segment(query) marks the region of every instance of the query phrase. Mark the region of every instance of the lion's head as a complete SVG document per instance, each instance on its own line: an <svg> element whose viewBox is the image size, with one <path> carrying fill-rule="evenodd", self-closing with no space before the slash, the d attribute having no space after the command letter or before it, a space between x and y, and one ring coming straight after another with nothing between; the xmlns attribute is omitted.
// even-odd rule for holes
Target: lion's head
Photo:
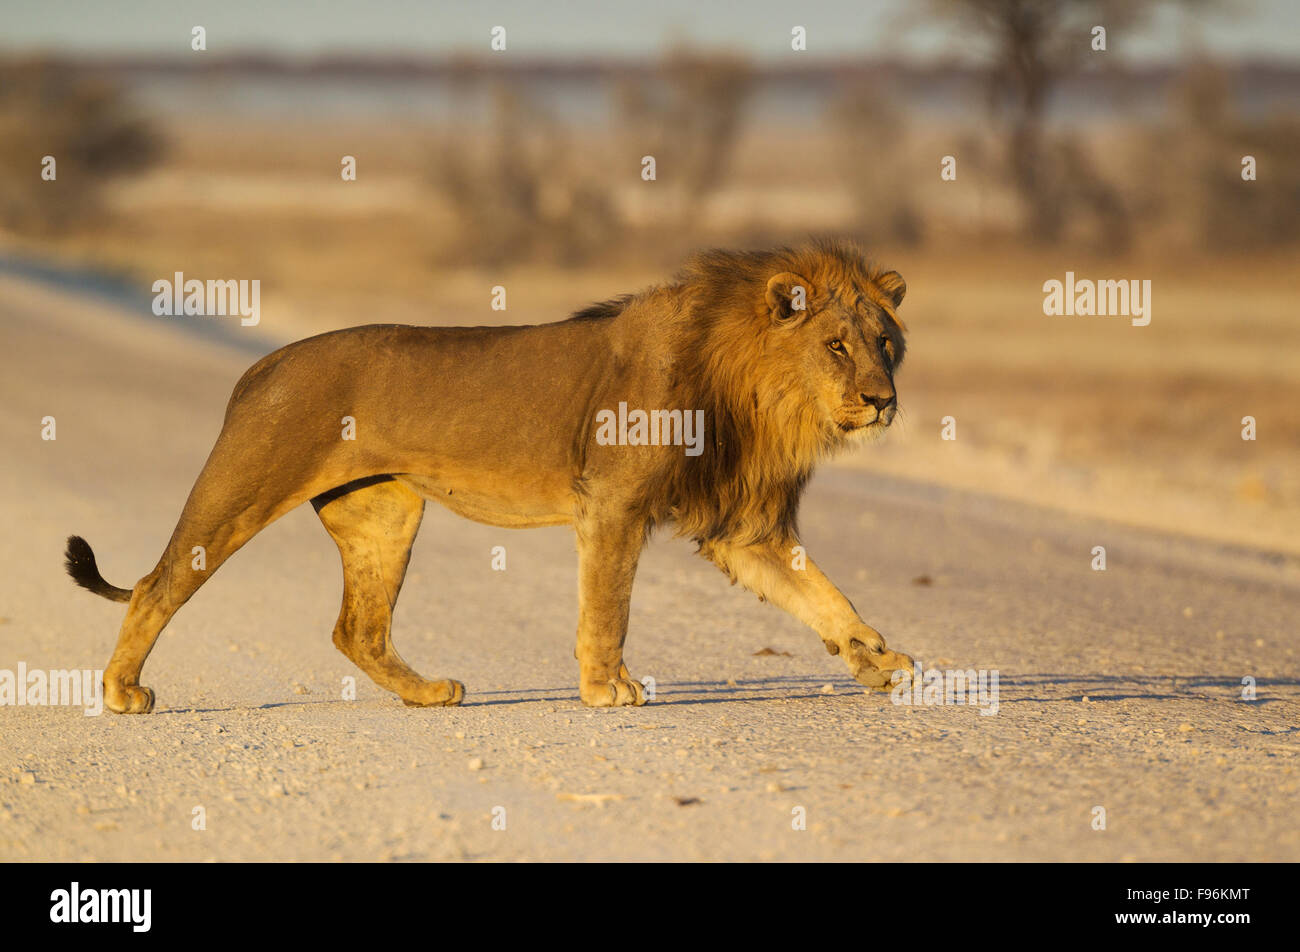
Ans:
<svg viewBox="0 0 1300 952"><path fill-rule="evenodd" d="M699 255L681 275L694 295L710 364L709 380L728 386L736 409L750 402L760 410L759 426L765 423L794 440L801 458L841 445L846 437L888 427L899 407L893 378L905 354L904 328L896 314L907 287L899 273L873 267L856 247L845 242L823 241L792 249L745 253L714 251Z"/></svg>
<svg viewBox="0 0 1300 952"><path fill-rule="evenodd" d="M897 395L893 379L904 353L903 328L895 314L907 288L898 272L878 272L843 247L832 246L827 251L792 262L794 268L771 275L764 286L763 305L772 326L767 330L769 365L803 387L805 398L817 409L825 429L833 435L862 433L889 426L897 413Z"/></svg>
<svg viewBox="0 0 1300 952"><path fill-rule="evenodd" d="M687 530L703 537L726 535L753 539L793 529L799 495L817 460L857 436L881 431L893 421L898 407L894 378L905 352L904 328L896 313L907 288L899 273L874 267L854 245L837 241L824 241L766 252L709 251L697 256L679 275L675 286L686 298L694 332L683 344L682 395L704 409L713 423L711 445L704 459L681 467L677 476L688 504L677 509L689 513Z"/></svg>

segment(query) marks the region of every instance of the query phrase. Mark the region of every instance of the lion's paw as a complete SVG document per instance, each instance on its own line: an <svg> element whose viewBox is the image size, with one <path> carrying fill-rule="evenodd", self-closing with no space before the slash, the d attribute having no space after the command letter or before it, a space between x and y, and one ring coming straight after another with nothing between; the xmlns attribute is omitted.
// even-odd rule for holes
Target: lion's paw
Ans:
<svg viewBox="0 0 1300 952"><path fill-rule="evenodd" d="M644 687L640 682L628 677L620 677L609 680L588 682L580 684L580 696L584 705L592 707L638 706L646 704L646 696Z"/></svg>
<svg viewBox="0 0 1300 952"><path fill-rule="evenodd" d="M403 694L402 698L404 705L412 707L459 706L464 698L465 689L463 684L454 680L438 680L425 682L417 688Z"/></svg>
<svg viewBox="0 0 1300 952"><path fill-rule="evenodd" d="M865 626L863 630L849 639L840 652L856 681L872 689L889 688L895 671L904 671L910 676L913 671L913 659L908 655L888 649L879 633Z"/></svg>
<svg viewBox="0 0 1300 952"><path fill-rule="evenodd" d="M142 714L151 712L155 704L155 695L152 689L137 685L112 685L105 683L104 705L111 711L121 714Z"/></svg>

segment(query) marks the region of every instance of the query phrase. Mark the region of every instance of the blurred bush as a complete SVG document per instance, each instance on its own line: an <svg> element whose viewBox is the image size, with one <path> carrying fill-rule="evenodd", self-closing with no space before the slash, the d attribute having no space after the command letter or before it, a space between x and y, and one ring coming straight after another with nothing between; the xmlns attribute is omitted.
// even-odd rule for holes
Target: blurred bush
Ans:
<svg viewBox="0 0 1300 952"><path fill-rule="evenodd" d="M835 156L840 175L852 197L857 237L868 243L887 241L905 245L916 245L922 242L925 227L917 201L917 157L911 154L903 112L892 104L889 92L863 82L848 84L829 110L827 117L837 145ZM933 156L927 156L927 165L934 165Z"/></svg>
<svg viewBox="0 0 1300 952"><path fill-rule="evenodd" d="M639 166L642 155L655 156L657 190L663 195L658 223L674 229L689 226L700 214L706 198L724 182L742 125L744 105L752 90L752 69L744 58L726 53L677 48L669 51L650 80L626 77L615 88L617 155Z"/></svg>
<svg viewBox="0 0 1300 952"><path fill-rule="evenodd" d="M111 83L73 72L44 60L0 60L0 224L14 231L33 234L62 232L92 220L100 209L99 199L107 182L114 177L137 172L158 161L164 148L161 138L151 127L132 113L121 91ZM56 179L47 181L41 177L42 161L46 154L55 158Z"/></svg>
<svg viewBox="0 0 1300 952"><path fill-rule="evenodd" d="M1217 250L1294 242L1300 235L1300 170L1294 159L1300 152L1300 124L1294 116L1275 116L1250 119L1234 115L1230 109L1231 87L1225 73L1205 63L1190 70L1179 87L1176 136L1180 141L1180 151L1191 159L1184 168L1189 180L1181 184L1194 199L1193 206L1197 219L1192 225L1207 246ZM1242 156L1255 156L1257 180L1250 182L1242 180Z"/></svg>
<svg viewBox="0 0 1300 952"><path fill-rule="evenodd" d="M610 86L615 121L595 134L557 121L519 85L493 84L490 90L486 131L472 133L473 120L465 116L444 131L432 163L431 180L441 199L451 208L456 225L437 257L490 265L526 261L572 266L616 257L628 247L627 235L634 231L664 254L675 256L694 239L693 225L703 217L705 200L725 181L750 86L750 69L742 58L680 50L672 51L649 76L627 74ZM652 191L646 191L640 176L642 156L655 158L656 174ZM471 76L459 84L458 95L468 101L483 101Z"/></svg>
<svg viewBox="0 0 1300 952"><path fill-rule="evenodd" d="M453 211L455 227L438 253L439 259L495 266L511 262L536 261L565 266L583 263L605 250L616 235L618 225L607 186L579 173L569 131L518 90L499 84L492 89L490 127L476 142L458 129L444 134L432 163L432 183Z"/></svg>
<svg viewBox="0 0 1300 952"><path fill-rule="evenodd" d="M1300 149L1300 122L1295 115L1243 116L1233 108L1232 82L1224 70L1206 61L1188 67L1174 87L1169 118L1134 133L1134 163L1125 188L1145 239L1171 247L1200 247L1216 251L1292 245L1300 238L1300 170L1293 159ZM1256 159L1256 181L1242 180L1242 158L1249 155Z"/></svg>

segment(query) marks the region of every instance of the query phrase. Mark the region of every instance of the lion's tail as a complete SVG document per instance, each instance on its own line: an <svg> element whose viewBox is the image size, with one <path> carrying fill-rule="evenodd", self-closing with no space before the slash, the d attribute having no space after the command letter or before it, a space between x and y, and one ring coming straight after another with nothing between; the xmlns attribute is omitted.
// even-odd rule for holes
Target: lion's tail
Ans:
<svg viewBox="0 0 1300 952"><path fill-rule="evenodd" d="M68 573L78 585L98 595L114 601L128 602L132 595L132 591L111 585L100 574L92 549L84 539L75 535L68 538L65 554L65 566Z"/></svg>

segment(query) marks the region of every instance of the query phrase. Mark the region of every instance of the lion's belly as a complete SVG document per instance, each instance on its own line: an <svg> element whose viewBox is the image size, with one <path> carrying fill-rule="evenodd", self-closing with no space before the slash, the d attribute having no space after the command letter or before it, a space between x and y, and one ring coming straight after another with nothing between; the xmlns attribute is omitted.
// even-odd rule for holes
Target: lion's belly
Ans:
<svg viewBox="0 0 1300 952"><path fill-rule="evenodd" d="M573 499L567 488L554 481L549 485L544 481L486 483L482 480L446 475L437 477L412 474L397 474L396 478L404 482L430 501L435 501L463 517L486 524L508 528L525 528L564 525L573 522Z"/></svg>

